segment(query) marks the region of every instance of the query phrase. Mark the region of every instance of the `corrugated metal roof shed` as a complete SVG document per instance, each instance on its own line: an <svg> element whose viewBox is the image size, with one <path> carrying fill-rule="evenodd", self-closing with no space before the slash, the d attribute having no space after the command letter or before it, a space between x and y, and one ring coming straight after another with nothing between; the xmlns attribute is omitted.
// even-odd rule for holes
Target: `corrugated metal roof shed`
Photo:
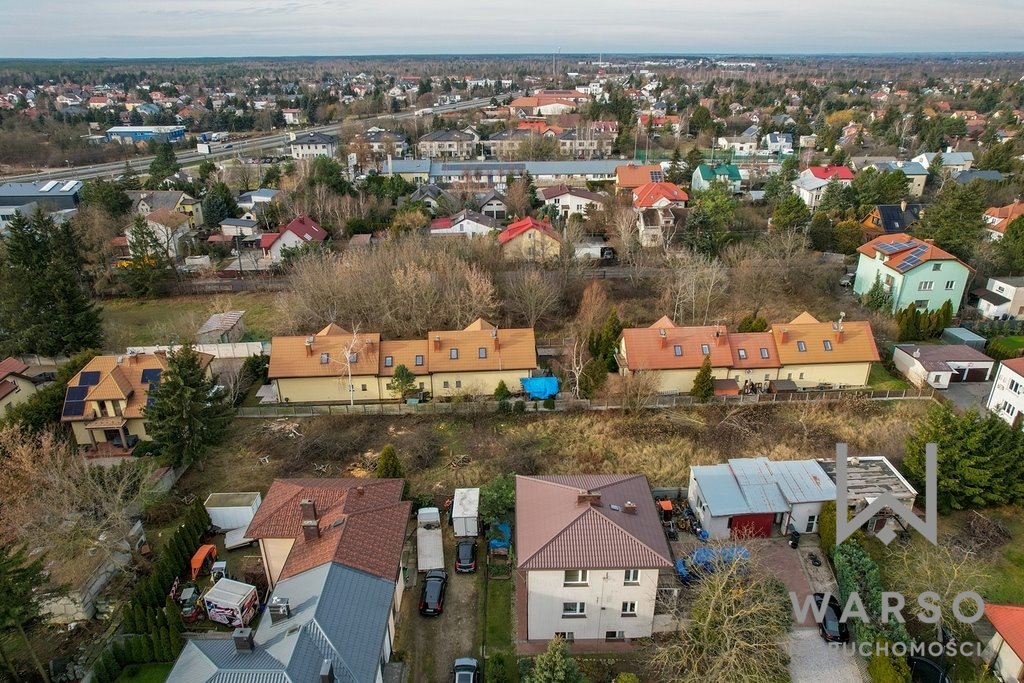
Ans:
<svg viewBox="0 0 1024 683"><path fill-rule="evenodd" d="M818 463L812 460L794 461L772 461L764 457L753 458L731 459L727 464L691 467L691 474L697 481L711 514L717 517L724 516L786 512L795 504L835 500L835 485Z"/></svg>

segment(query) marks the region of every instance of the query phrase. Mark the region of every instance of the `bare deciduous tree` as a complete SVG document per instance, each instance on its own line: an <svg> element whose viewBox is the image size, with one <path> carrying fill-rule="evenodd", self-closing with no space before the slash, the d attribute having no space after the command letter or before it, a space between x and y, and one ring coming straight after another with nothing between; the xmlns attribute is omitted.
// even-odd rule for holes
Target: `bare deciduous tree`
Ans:
<svg viewBox="0 0 1024 683"><path fill-rule="evenodd" d="M664 304L667 310L671 311L671 317L677 324L692 325L707 325L711 320L711 314L724 302L726 295L727 271L717 259L695 252L683 250L672 259L662 285L662 295Z"/></svg>
<svg viewBox="0 0 1024 683"><path fill-rule="evenodd" d="M512 273L507 277L503 290L506 310L529 327L536 327L537 323L557 309L564 291L561 282L551 274L535 268L527 268Z"/></svg>
<svg viewBox="0 0 1024 683"><path fill-rule="evenodd" d="M628 414L635 414L643 411L651 405L659 390L659 381L657 372L637 371L629 374L623 378L621 396L623 411Z"/></svg>
<svg viewBox="0 0 1024 683"><path fill-rule="evenodd" d="M509 213L516 217L522 218L528 215L532 206L535 197L531 196L530 188L525 178L518 178L506 187L505 197Z"/></svg>

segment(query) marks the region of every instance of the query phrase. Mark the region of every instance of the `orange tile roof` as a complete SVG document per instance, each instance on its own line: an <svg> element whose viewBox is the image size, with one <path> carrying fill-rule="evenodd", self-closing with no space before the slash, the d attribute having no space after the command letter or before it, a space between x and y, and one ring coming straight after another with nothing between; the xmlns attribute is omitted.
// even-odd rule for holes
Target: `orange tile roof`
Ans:
<svg viewBox="0 0 1024 683"><path fill-rule="evenodd" d="M188 221L188 216L180 212L165 208L161 208L153 211L146 215L146 220L157 223L164 226L174 228L187 223Z"/></svg>
<svg viewBox="0 0 1024 683"><path fill-rule="evenodd" d="M424 375L429 373L429 366L427 362L428 354L428 341L424 340L381 341L380 348L380 356L379 375L385 377L393 376L395 368L401 365L405 365L407 369L415 375ZM386 360L390 356L393 364L386 366ZM417 356L421 358L422 362L419 366L416 363Z"/></svg>
<svg viewBox="0 0 1024 683"><path fill-rule="evenodd" d="M629 370L659 370L699 368L703 362L706 347L714 367L730 367L733 356L728 341L728 333L724 326L681 327L660 325L660 321L651 327L623 329L621 338L624 344L626 364Z"/></svg>
<svg viewBox="0 0 1024 683"><path fill-rule="evenodd" d="M635 208L652 208L663 199L676 204L686 202L689 198L686 192L673 183L665 182L651 182L639 186L633 190L633 204Z"/></svg>
<svg viewBox="0 0 1024 683"><path fill-rule="evenodd" d="M888 257L885 261L886 266L900 272L907 272L898 267L917 247L928 247L925 251L917 255L917 259L922 263L937 260L950 260L959 261L956 257L931 243L914 238L906 233L893 233L880 236L858 247L858 252L874 259L876 254L881 252L875 247L880 244L890 244L899 243L904 246L897 251L887 254L882 251L883 257Z"/></svg>
<svg viewBox="0 0 1024 683"><path fill-rule="evenodd" d="M869 362L878 362L879 356L874 337L869 323L865 321L843 321L841 333L833 322L819 322L806 312L790 323L774 324L771 331L779 357L782 365ZM826 341L832 350L826 350Z"/></svg>
<svg viewBox="0 0 1024 683"><path fill-rule="evenodd" d="M741 369L777 368L781 366L773 335L769 332L760 332L758 333L730 333L729 338L729 343L732 355L732 368ZM740 353L742 349L746 358L741 358Z"/></svg>
<svg viewBox="0 0 1024 683"><path fill-rule="evenodd" d="M328 562L334 562L392 580L397 577L407 525L411 512L411 503L400 501L404 484L402 479L370 479L349 478L345 479L276 479L245 533L250 538L287 538L295 540L282 569L280 580ZM300 500L314 500L320 536L308 541L304 538Z"/></svg>
<svg viewBox="0 0 1024 683"><path fill-rule="evenodd" d="M517 370L529 370L537 367L536 343L533 328L497 328L479 319L463 330L449 331L429 331L428 336L428 366L431 373ZM452 358L452 349L457 349L457 358ZM481 358L481 349L486 356Z"/></svg>
<svg viewBox="0 0 1024 683"><path fill-rule="evenodd" d="M312 377L340 377L349 375L349 364L345 354L351 351L356 354L351 366L351 375L356 376L376 376L378 371L380 342L380 333L360 333L355 336L332 323L315 335L274 337L268 375L269 379Z"/></svg>
<svg viewBox="0 0 1024 683"><path fill-rule="evenodd" d="M619 188L632 189L648 183L659 181L662 176L662 169L660 165L643 165L627 164L616 167L616 181Z"/></svg>
<svg viewBox="0 0 1024 683"><path fill-rule="evenodd" d="M95 357L77 374L68 382L68 388L81 386L82 373L99 372L99 382L90 386L85 397L85 410L79 415L69 415L61 417L62 421L94 421L96 417L90 407L89 401L128 400L122 416L129 419L142 417L148 394L149 384L142 381L142 373L146 370L157 370L166 371L168 364L166 355L162 353L147 353L132 355L107 355ZM202 368L207 368L214 358L211 354L198 353Z"/></svg>
<svg viewBox="0 0 1024 683"><path fill-rule="evenodd" d="M498 240L500 244L505 244L517 237L528 232L530 229L535 229L549 236L557 241L561 242L561 237L552 227L549 223L535 219L531 217L528 217L511 224L498 234Z"/></svg>
<svg viewBox="0 0 1024 683"><path fill-rule="evenodd" d="M1012 605L1001 605L986 603L984 607L985 615L1004 641L1020 659L1024 660L1024 606Z"/></svg>
<svg viewBox="0 0 1024 683"><path fill-rule="evenodd" d="M1005 233L1007 226L1016 219L1024 215L1024 201L1016 200L1012 204L1000 207L992 207L985 211L985 216L995 219L997 222L988 224L988 229L1001 234Z"/></svg>

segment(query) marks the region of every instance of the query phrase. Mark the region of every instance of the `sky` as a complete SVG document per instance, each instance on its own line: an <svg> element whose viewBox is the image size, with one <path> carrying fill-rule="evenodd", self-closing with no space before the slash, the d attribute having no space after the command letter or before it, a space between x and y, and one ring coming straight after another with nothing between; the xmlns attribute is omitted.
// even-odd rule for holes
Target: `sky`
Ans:
<svg viewBox="0 0 1024 683"><path fill-rule="evenodd" d="M1024 2L1017 0L820 0L814 2L747 0L676 0L667 2L574 0L485 3L477 0L26 0L0 0L0 11L5 29L0 58L93 58L420 54L565 53L759 54L1024 51Z"/></svg>

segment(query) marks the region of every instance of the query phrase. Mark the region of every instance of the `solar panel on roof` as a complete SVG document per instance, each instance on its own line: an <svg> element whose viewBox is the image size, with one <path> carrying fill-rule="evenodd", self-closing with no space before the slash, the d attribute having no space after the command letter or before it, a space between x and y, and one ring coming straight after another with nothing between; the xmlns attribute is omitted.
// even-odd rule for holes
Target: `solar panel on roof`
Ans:
<svg viewBox="0 0 1024 683"><path fill-rule="evenodd" d="M160 382L162 370L158 368L153 369L144 369L141 376L142 383L147 384L155 384Z"/></svg>
<svg viewBox="0 0 1024 683"><path fill-rule="evenodd" d="M67 387L66 400L71 401L83 401L88 391L88 387L82 386Z"/></svg>
<svg viewBox="0 0 1024 683"><path fill-rule="evenodd" d="M84 415L85 407L85 401L67 401L64 406L62 414L63 417L75 417Z"/></svg>
<svg viewBox="0 0 1024 683"><path fill-rule="evenodd" d="M99 384L101 372L97 371L85 371L80 374L79 386L93 386Z"/></svg>
<svg viewBox="0 0 1024 683"><path fill-rule="evenodd" d="M651 181L654 182L662 182L663 176L660 171L653 171L650 173Z"/></svg>

